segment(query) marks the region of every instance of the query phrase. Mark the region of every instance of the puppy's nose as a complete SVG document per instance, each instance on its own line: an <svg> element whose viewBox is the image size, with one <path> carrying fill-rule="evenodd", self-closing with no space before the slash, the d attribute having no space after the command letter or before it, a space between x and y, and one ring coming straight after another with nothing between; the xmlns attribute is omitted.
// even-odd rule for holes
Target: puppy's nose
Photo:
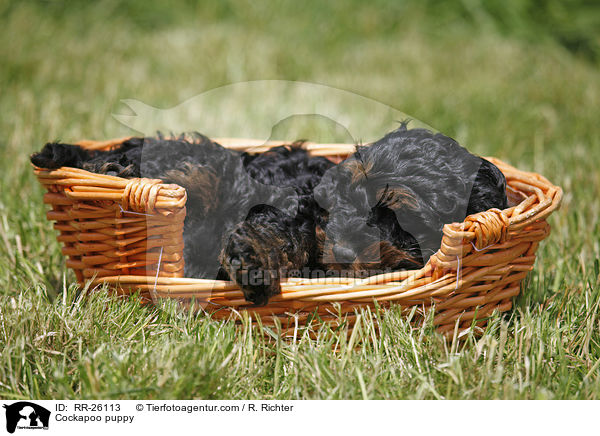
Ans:
<svg viewBox="0 0 600 436"><path fill-rule="evenodd" d="M338 245L333 246L333 253L337 262L342 263L350 263L354 261L356 257L356 255L352 249Z"/></svg>
<svg viewBox="0 0 600 436"><path fill-rule="evenodd" d="M267 294L255 293L246 298L257 306L265 306L268 302L269 299Z"/></svg>

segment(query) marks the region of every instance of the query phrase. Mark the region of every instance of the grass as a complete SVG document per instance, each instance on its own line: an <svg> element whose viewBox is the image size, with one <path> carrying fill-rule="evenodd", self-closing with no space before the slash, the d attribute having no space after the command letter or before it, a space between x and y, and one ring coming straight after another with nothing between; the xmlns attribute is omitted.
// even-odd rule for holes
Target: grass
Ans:
<svg viewBox="0 0 600 436"><path fill-rule="evenodd" d="M600 299L599 295L600 223L600 132L596 124L600 110L600 76L597 57L598 27L587 24L598 16L597 7L576 5L564 11L551 1L543 2L549 22L531 18L531 7L506 9L475 1L463 2L461 8L442 8L437 1L363 4L317 3L260 5L246 2L202 6L183 1L178 7L110 1L99 4L54 2L0 3L0 84L0 148L0 398L279 398L442 398L463 399L600 398ZM204 316L179 313L174 306L142 307L133 299L119 299L102 290L90 294L75 288L73 274L66 270L54 232L46 219L41 191L28 164L28 155L49 139L111 138L132 133L109 115L124 112L119 99L135 98L157 107L171 107L200 92L228 83L258 79L302 80L346 89L396 107L452 136L478 154L494 155L523 169L541 172L566 190L562 208L549 219L554 231L540 248L535 270L528 278L511 314L493 316L484 335L459 342L445 341L428 325L412 325L395 309L373 322L365 318L352 337L322 329L314 341L302 335L290 343L264 338L260 328L216 322ZM261 102L246 101L248 108Z"/></svg>

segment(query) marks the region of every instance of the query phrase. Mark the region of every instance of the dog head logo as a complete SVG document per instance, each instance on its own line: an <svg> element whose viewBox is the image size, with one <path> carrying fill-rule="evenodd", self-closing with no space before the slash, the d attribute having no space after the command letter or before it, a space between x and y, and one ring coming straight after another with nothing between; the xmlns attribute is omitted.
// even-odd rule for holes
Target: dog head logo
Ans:
<svg viewBox="0 0 600 436"><path fill-rule="evenodd" d="M8 405L4 405L6 416L6 428L9 433L14 433L17 428L22 429L48 429L50 416L51 412L43 407L31 402L22 401Z"/></svg>

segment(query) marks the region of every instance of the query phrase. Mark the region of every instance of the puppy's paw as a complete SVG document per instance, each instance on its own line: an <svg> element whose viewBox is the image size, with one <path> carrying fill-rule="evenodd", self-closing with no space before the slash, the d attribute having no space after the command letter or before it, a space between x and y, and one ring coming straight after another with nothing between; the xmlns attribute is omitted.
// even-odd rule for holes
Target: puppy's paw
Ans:
<svg viewBox="0 0 600 436"><path fill-rule="evenodd" d="M85 163L82 165L85 170L92 172L125 178L137 176L135 165L131 164L125 166L118 162L107 162L100 165L93 163Z"/></svg>
<svg viewBox="0 0 600 436"><path fill-rule="evenodd" d="M30 160L33 164L40 168L55 169L65 166L72 166L77 167L81 164L82 156L85 152L84 150L79 147L67 144L53 143L47 143L41 151L31 155Z"/></svg>

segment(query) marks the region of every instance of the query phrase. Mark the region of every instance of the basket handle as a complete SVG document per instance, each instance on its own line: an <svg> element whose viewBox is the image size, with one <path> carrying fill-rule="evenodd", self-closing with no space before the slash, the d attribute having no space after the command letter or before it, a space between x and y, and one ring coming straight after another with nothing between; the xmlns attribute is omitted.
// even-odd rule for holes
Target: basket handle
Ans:
<svg viewBox="0 0 600 436"><path fill-rule="evenodd" d="M477 250L481 250L497 243L501 243L506 240L508 227L510 222L503 210L494 208L466 217L464 223L465 231L475 234L472 242Z"/></svg>
<svg viewBox="0 0 600 436"><path fill-rule="evenodd" d="M140 178L130 179L124 189L121 202L121 206L123 210L132 210L137 212L154 213L156 204L160 192L163 187L161 180L157 179Z"/></svg>
<svg viewBox="0 0 600 436"><path fill-rule="evenodd" d="M441 271L451 269L457 269L459 264L459 259L463 257L465 248L465 244L472 244L475 250L480 251L507 240L510 221L504 210L494 208L489 210L470 215L465 218L464 222L443 225L443 235L440 249L430 257L430 262L434 270Z"/></svg>

